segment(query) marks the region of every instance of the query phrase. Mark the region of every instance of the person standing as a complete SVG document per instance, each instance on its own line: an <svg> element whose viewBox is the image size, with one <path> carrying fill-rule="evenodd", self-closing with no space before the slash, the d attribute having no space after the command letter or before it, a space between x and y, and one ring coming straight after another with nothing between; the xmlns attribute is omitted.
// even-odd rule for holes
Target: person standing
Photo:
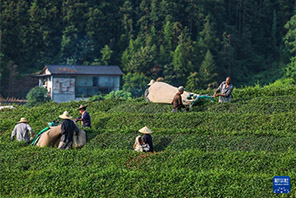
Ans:
<svg viewBox="0 0 296 198"><path fill-rule="evenodd" d="M184 93L185 89L183 86L180 86L178 89L178 91L174 97L172 103L173 107L172 112L182 112L182 108L185 108L185 105L184 107L182 100L182 96L180 96Z"/></svg>
<svg viewBox="0 0 296 198"><path fill-rule="evenodd" d="M75 132L75 136L77 136L79 132L79 130L75 123L70 119L72 118L67 111L66 111L61 115L58 117L64 120L61 123L61 134L62 134L58 148L61 149L67 149L72 148L73 140L73 136Z"/></svg>
<svg viewBox="0 0 296 198"><path fill-rule="evenodd" d="M143 150L146 152L154 152L153 144L151 135L150 134L154 133L146 126L142 128L139 131L139 132L145 134L142 137L142 144L148 144L149 146L149 150Z"/></svg>
<svg viewBox="0 0 296 198"><path fill-rule="evenodd" d="M78 121L82 121L82 125L83 127L87 127L91 128L91 119L89 113L86 111L87 105L83 106L85 105L80 105L80 107L78 109L81 115L73 121L76 121L74 122Z"/></svg>
<svg viewBox="0 0 296 198"><path fill-rule="evenodd" d="M233 89L233 85L231 84L231 80L230 76L228 76L225 81L222 82L217 89L214 94L214 98L215 97L219 96L219 102L231 102L232 97L231 96L231 95ZM216 94L219 92L220 92L220 94Z"/></svg>
<svg viewBox="0 0 296 198"><path fill-rule="evenodd" d="M11 135L11 141L13 141L15 136L16 136L16 140L20 141L24 141L28 144L30 139L33 139L34 134L32 129L30 125L29 125L27 120L25 119L27 118L22 117L18 123L14 128ZM28 132L29 132L31 137L29 140Z"/></svg>

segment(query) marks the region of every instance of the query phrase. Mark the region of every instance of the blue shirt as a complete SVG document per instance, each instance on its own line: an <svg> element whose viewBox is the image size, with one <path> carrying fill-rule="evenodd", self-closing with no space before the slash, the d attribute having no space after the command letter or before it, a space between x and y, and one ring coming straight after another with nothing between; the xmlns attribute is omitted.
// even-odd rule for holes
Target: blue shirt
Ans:
<svg viewBox="0 0 296 198"><path fill-rule="evenodd" d="M76 119L81 119L82 118L83 127L90 127L91 129L91 119L89 113L87 111L83 111L85 112Z"/></svg>

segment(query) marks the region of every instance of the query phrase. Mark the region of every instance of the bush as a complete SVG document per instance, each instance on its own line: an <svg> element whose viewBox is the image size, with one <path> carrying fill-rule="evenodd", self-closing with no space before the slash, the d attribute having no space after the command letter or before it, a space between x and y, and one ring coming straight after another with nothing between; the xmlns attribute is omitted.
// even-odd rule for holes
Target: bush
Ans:
<svg viewBox="0 0 296 198"><path fill-rule="evenodd" d="M104 96L101 94L97 95L95 95L91 97L88 98L89 101L93 101L94 102L95 101L104 100Z"/></svg>
<svg viewBox="0 0 296 198"><path fill-rule="evenodd" d="M108 94L104 96L104 99L131 99L132 94L129 92L121 90L119 90L115 92L113 91Z"/></svg>
<svg viewBox="0 0 296 198"><path fill-rule="evenodd" d="M38 86L31 89L26 96L26 97L28 100L27 104L26 105L30 107L43 103L50 101L50 99L47 95L47 89L42 87L38 87Z"/></svg>

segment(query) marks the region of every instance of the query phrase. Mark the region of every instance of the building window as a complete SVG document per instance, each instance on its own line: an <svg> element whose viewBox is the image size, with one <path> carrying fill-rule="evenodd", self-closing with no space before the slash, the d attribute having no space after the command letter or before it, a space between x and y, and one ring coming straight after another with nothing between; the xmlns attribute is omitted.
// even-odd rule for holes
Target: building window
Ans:
<svg viewBox="0 0 296 198"><path fill-rule="evenodd" d="M116 91L119 90L120 81L120 77L118 76L76 76L75 93L76 97L90 97L94 95L96 95L100 93L106 94L112 91Z"/></svg>
<svg viewBox="0 0 296 198"><path fill-rule="evenodd" d="M97 83L97 77L89 76L78 76L76 77L75 92L75 96L78 97L90 97L99 93Z"/></svg>
<svg viewBox="0 0 296 198"><path fill-rule="evenodd" d="M98 77L93 77L93 86L98 86Z"/></svg>

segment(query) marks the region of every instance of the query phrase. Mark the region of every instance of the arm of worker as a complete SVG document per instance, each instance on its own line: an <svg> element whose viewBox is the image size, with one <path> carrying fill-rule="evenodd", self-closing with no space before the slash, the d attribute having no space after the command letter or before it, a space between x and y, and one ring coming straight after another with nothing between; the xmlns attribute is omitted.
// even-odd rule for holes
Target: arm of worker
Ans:
<svg viewBox="0 0 296 198"><path fill-rule="evenodd" d="M11 141L13 141L16 134L16 126L15 126L11 134Z"/></svg>
<svg viewBox="0 0 296 198"><path fill-rule="evenodd" d="M228 97L231 95L233 88L233 86L231 86L229 90L228 90L223 94L216 94L217 96Z"/></svg>
<svg viewBox="0 0 296 198"><path fill-rule="evenodd" d="M178 106L182 108L186 108L185 107L183 104L181 94L178 99Z"/></svg>
<svg viewBox="0 0 296 198"><path fill-rule="evenodd" d="M221 94L218 94L216 93L221 92L222 86L222 82L217 89L214 94L214 97L221 96Z"/></svg>
<svg viewBox="0 0 296 198"><path fill-rule="evenodd" d="M27 124L27 130L29 131L31 139L30 137L31 141L32 140L34 135L33 130L30 125Z"/></svg>
<svg viewBox="0 0 296 198"><path fill-rule="evenodd" d="M75 122L80 121L82 120L82 116L81 114L78 118L74 119Z"/></svg>

